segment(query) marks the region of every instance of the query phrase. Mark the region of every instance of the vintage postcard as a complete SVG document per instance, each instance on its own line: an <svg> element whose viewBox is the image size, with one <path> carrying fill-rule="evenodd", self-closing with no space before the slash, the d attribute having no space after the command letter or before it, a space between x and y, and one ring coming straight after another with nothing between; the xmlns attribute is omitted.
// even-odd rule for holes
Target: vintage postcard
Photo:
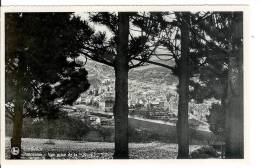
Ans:
<svg viewBox="0 0 260 168"><path fill-rule="evenodd" d="M129 160L177 162L183 159L195 160L206 159L220 163L232 160L243 163L248 157L248 141L246 124L248 120L247 102L244 100L247 95L246 68L248 57L247 33L248 9L247 5L231 6L209 6L149 6L145 6L45 6L2 7L1 12L1 163L36 162L44 163L70 161L85 162L93 160Z"/></svg>

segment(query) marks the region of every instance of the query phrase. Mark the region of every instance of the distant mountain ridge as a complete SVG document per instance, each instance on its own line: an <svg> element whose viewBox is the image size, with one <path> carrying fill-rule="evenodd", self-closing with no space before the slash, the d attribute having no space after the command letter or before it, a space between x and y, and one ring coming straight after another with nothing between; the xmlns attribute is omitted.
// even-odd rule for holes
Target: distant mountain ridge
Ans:
<svg viewBox="0 0 260 168"><path fill-rule="evenodd" d="M171 70L170 70L166 68L154 65L147 65L140 67L136 68L129 71L129 80L135 80L145 82L165 83L165 82L170 85L173 83L177 83L179 79L175 76L173 76ZM85 66L88 72L89 78L91 84L97 84L103 80L108 78L113 79L114 77L114 72L113 68L91 60L88 60L87 64Z"/></svg>

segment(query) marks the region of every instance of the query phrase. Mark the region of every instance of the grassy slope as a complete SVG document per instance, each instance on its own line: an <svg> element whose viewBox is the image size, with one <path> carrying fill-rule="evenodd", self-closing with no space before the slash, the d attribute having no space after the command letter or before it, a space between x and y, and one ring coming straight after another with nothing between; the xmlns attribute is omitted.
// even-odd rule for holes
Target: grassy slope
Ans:
<svg viewBox="0 0 260 168"><path fill-rule="evenodd" d="M23 152L23 159L84 159L112 159L114 148L114 144L106 142L82 142L78 141L58 140L51 140L52 144L45 144L49 141L46 139L39 139L25 138L22 140ZM129 143L130 153L130 159L171 159L176 158L177 154L177 144L170 144L155 142L150 143ZM8 152L10 148L10 138L6 138L6 158L8 158ZM190 147L191 151L199 147L197 145L193 145Z"/></svg>

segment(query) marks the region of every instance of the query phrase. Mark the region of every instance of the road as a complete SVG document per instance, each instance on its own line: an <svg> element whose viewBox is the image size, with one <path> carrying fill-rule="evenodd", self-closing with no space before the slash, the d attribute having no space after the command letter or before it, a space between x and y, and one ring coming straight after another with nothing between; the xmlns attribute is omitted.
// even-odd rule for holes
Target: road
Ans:
<svg viewBox="0 0 260 168"><path fill-rule="evenodd" d="M144 130L152 132L158 134L162 136L168 136L170 135L176 137L176 123L172 122L168 122L159 120L149 119L129 115L128 117L129 127L132 128ZM207 143L211 140L212 136L212 132L209 130L208 125L200 125L195 128L191 128L192 137L197 137L193 140L195 144L200 143L198 144L203 144ZM85 106L87 111L89 112L89 114L98 116L102 117L113 118L113 113L111 112L103 112L98 109L93 107Z"/></svg>

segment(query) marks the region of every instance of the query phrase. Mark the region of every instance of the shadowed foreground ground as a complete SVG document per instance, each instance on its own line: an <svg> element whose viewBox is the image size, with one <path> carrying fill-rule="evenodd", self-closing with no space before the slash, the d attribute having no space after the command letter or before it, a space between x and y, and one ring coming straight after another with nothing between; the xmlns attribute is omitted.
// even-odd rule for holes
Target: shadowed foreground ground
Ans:
<svg viewBox="0 0 260 168"><path fill-rule="evenodd" d="M114 143L102 142L86 142L63 140L51 140L43 139L23 138L22 140L23 152L22 159L112 159L113 155L114 147ZM171 159L176 158L177 154L177 144L170 144L158 142L153 142L149 143L129 143L129 149L130 159ZM6 159L10 158L9 157L10 143L10 138L6 138ZM190 150L192 151L196 149L201 146L195 145L191 145Z"/></svg>

